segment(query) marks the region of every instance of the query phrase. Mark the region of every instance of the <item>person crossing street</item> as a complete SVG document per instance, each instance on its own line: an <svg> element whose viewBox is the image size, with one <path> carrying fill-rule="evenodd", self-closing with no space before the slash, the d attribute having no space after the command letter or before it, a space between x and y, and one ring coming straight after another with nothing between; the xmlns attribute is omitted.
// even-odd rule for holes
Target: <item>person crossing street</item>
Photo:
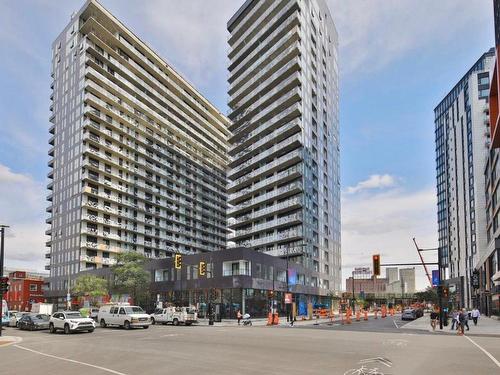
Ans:
<svg viewBox="0 0 500 375"><path fill-rule="evenodd" d="M479 316L480 318L480 313L478 309L476 308L474 308L471 313L474 324L476 326L478 322Z"/></svg>

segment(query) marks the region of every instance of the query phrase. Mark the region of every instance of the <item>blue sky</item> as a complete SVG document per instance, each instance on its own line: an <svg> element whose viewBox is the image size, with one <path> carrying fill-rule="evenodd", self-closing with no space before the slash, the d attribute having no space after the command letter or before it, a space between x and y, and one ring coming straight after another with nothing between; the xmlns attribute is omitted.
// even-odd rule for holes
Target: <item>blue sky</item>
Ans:
<svg viewBox="0 0 500 375"><path fill-rule="evenodd" d="M434 137L433 108L484 51L493 46L493 21L491 0L444 0L328 0L339 33L341 75L340 98L342 181L343 260L347 276L353 266L369 265L371 254L377 251L388 261L417 260L410 238L415 235L427 247L436 245L434 197ZM0 45L3 52L0 56L0 115L1 121L0 155L0 221L14 226L8 240L7 265L31 268L43 268L46 195L47 151L50 84L50 47L52 41L69 20L71 13L81 7L83 1L27 0L16 1L0 0ZM226 21L244 0L152 0L146 1L102 0L102 4L169 61L221 110L226 113ZM423 274L419 271L418 286L425 287Z"/></svg>

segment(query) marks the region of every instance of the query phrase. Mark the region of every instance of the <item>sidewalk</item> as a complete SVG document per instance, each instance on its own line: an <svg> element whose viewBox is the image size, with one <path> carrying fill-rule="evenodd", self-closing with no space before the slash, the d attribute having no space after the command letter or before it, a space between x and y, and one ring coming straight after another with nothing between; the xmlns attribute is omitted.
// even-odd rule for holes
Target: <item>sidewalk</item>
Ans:
<svg viewBox="0 0 500 375"><path fill-rule="evenodd" d="M310 320L301 320L297 319L294 323L294 326L304 326L318 324L323 324L331 321L323 318L318 320L314 319ZM234 327L238 326L236 319L224 319L220 322L214 322L214 326L219 327ZM267 318L252 318L252 326L267 326ZM290 324L286 321L286 317L279 317L279 326L287 326ZM203 326L208 326L208 319L198 319L198 325ZM334 321L340 320L337 317ZM243 324L241 321L241 325Z"/></svg>
<svg viewBox="0 0 500 375"><path fill-rule="evenodd" d="M480 317L477 326L474 326L473 320L468 321L470 329L469 331L465 331L466 335L496 335L500 336L500 321L498 320L487 317ZM402 329L411 329L422 330L432 332L432 329L430 325L430 318L428 314L427 314L422 317L406 324L400 327ZM451 330L451 319L448 321L450 322L448 326L443 326L443 333L453 334L457 332ZM435 332L441 332L438 324Z"/></svg>

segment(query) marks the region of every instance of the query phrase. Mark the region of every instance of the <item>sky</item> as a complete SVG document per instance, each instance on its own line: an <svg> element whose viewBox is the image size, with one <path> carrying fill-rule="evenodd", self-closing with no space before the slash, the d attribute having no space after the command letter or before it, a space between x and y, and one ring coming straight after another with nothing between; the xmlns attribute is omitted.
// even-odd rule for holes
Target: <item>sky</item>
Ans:
<svg viewBox="0 0 500 375"><path fill-rule="evenodd" d="M433 109L476 60L494 44L492 0L327 0L339 34L342 216L342 250L343 278L348 277L354 267L371 266L371 255L380 253L382 263L412 262L419 261L411 238L415 237L421 247L437 247ZM0 0L0 120L0 224L10 224L6 240L6 267L40 270L44 267L47 194L50 77L51 43L69 21L71 13L83 5L83 0ZM102 4L170 63L223 112L227 114L227 22L244 0L101 0ZM417 267L417 287L421 289L429 285L421 267ZM427 253L426 260L435 261L432 253Z"/></svg>

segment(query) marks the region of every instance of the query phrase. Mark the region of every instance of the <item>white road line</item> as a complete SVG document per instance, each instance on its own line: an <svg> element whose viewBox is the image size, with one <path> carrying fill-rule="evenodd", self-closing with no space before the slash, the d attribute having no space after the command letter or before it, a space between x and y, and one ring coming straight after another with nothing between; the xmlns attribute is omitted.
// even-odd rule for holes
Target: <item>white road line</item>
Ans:
<svg viewBox="0 0 500 375"><path fill-rule="evenodd" d="M473 344L486 354L500 369L500 362L492 355L486 350L483 348L469 337L467 336L463 336L467 339Z"/></svg>
<svg viewBox="0 0 500 375"><path fill-rule="evenodd" d="M399 329L399 327L394 319L393 318L393 322L396 328Z"/></svg>
<svg viewBox="0 0 500 375"><path fill-rule="evenodd" d="M98 369L107 372L117 375L127 375L127 374L110 369L103 367L71 359L60 357L53 355L48 354L31 349L24 347L20 345L14 345L14 347L31 352L37 354L48 357L56 359L73 363Z"/></svg>

